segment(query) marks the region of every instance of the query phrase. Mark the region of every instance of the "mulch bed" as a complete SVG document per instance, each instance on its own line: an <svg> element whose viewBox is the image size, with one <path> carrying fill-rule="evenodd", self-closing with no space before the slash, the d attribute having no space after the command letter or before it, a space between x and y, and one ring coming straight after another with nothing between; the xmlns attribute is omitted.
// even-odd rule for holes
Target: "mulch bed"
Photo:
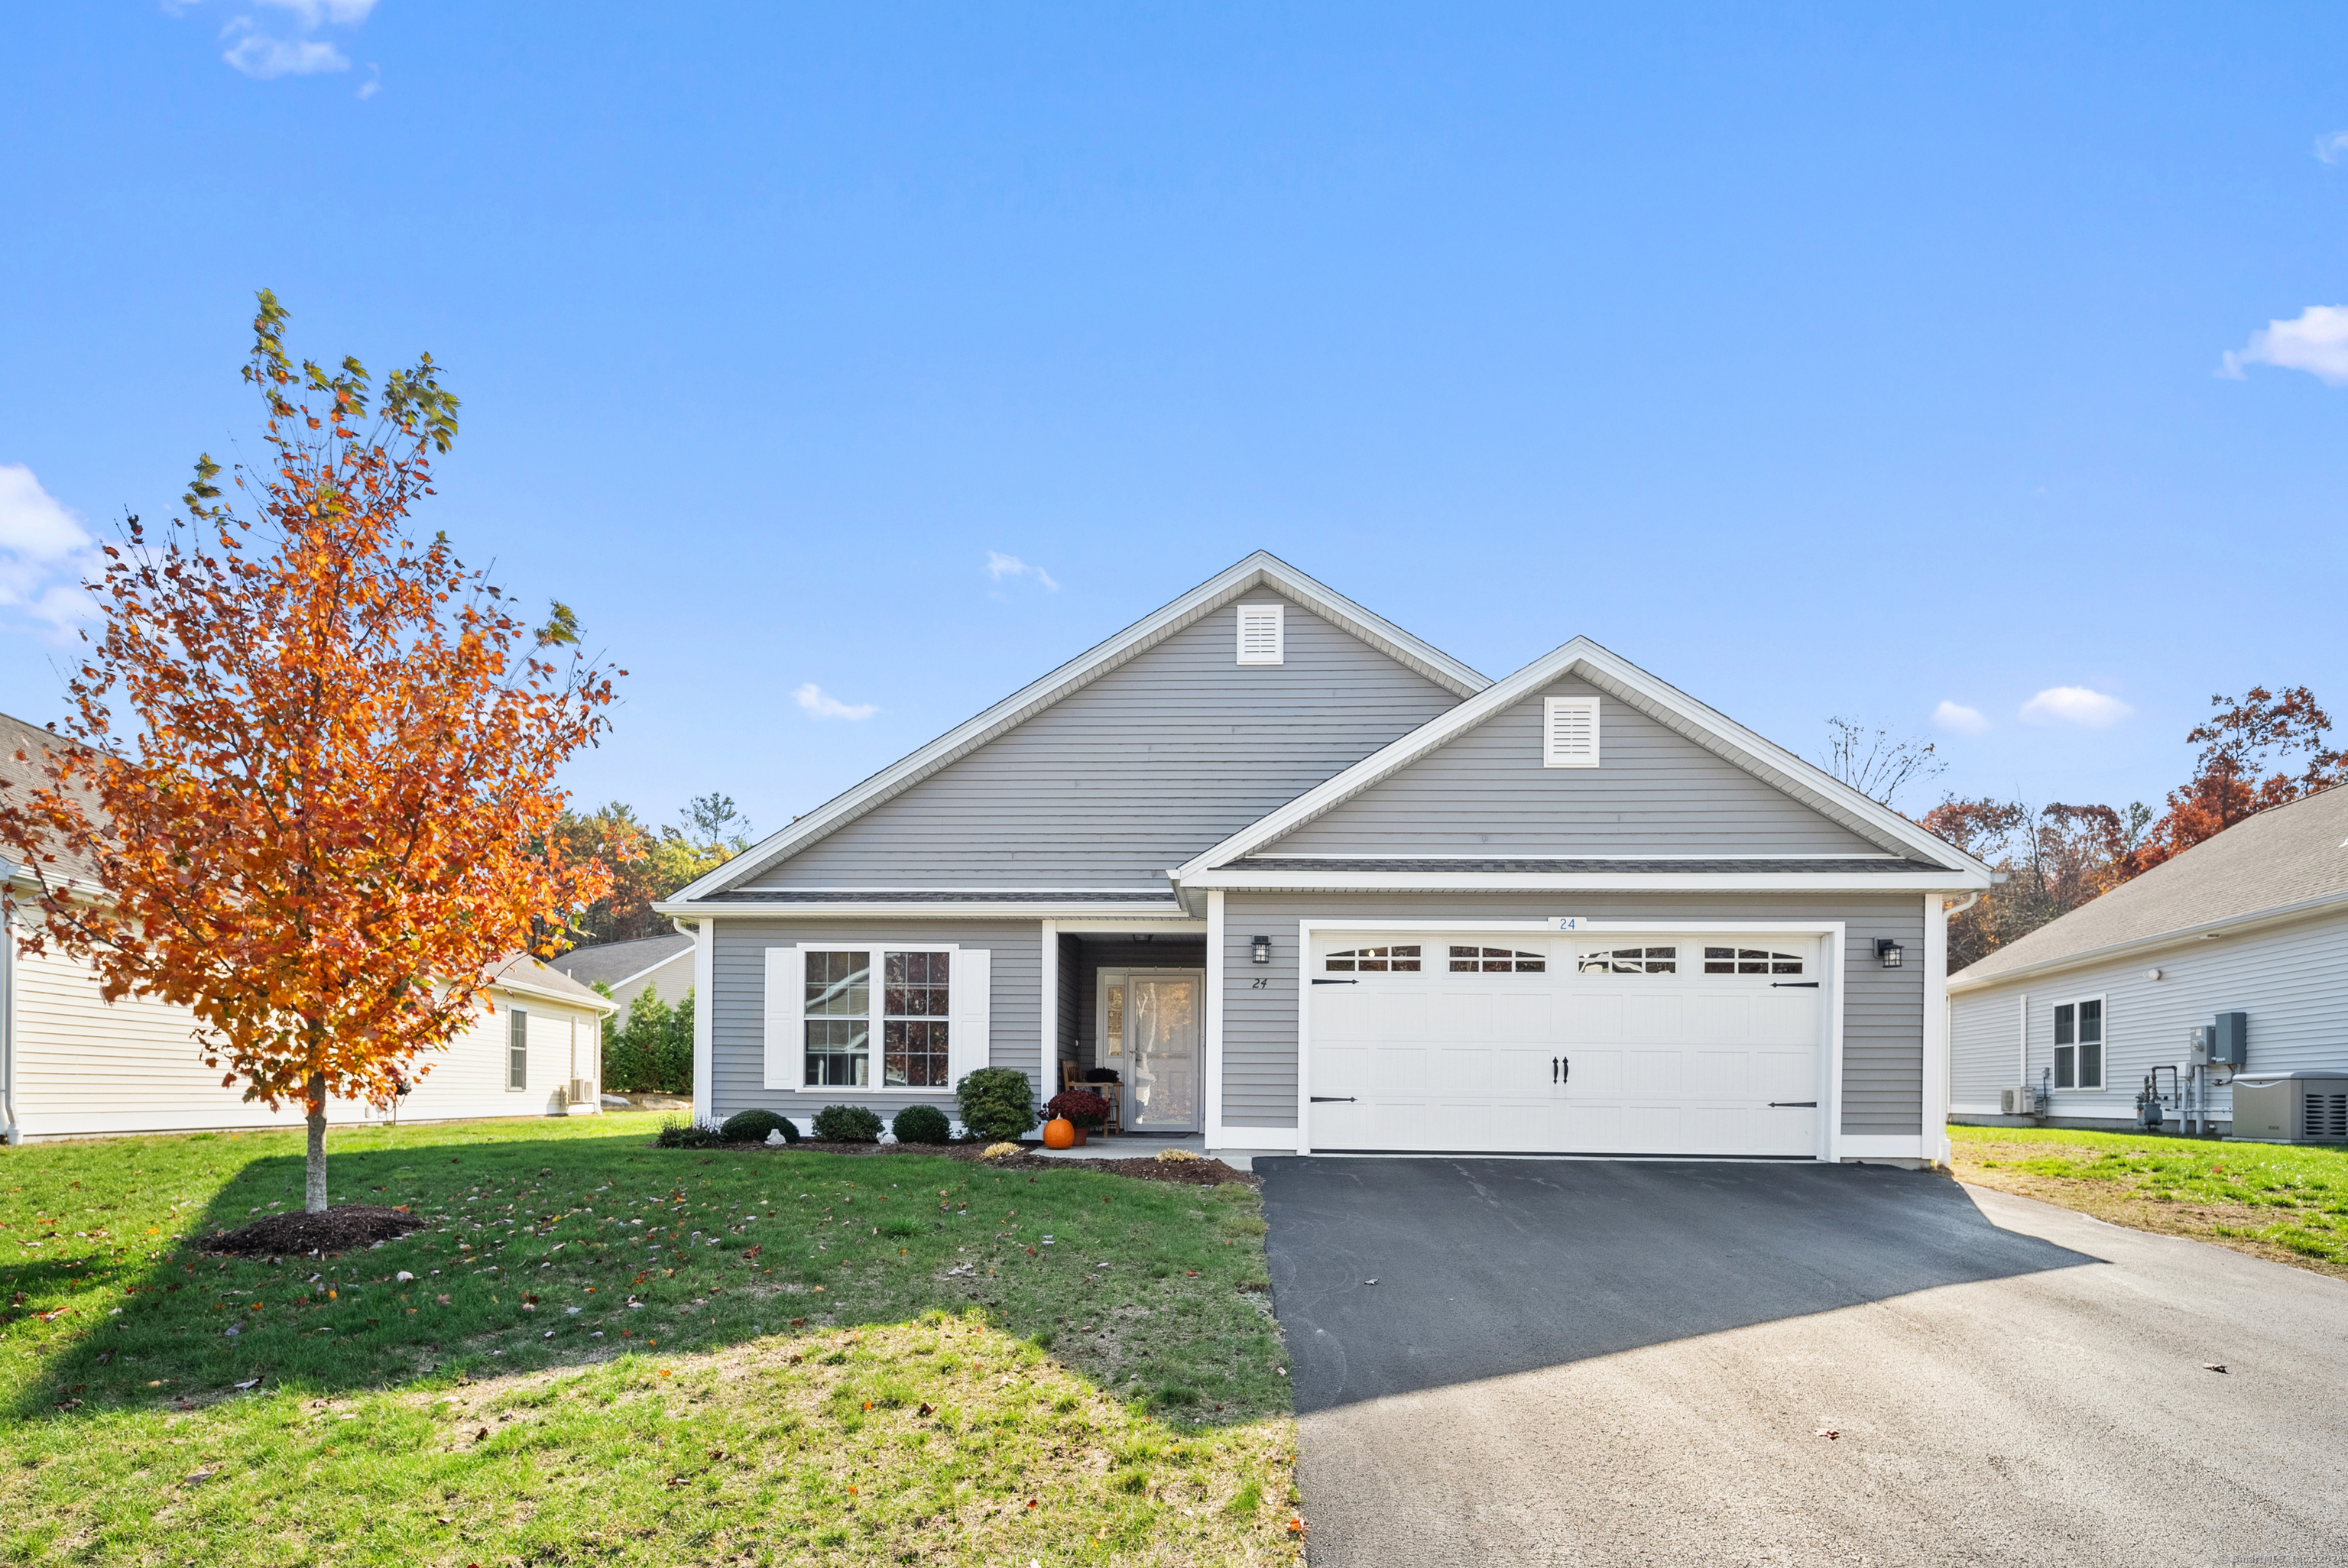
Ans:
<svg viewBox="0 0 2348 1568"><path fill-rule="evenodd" d="M888 1156L899 1153L923 1153L988 1165L992 1169L1034 1172L1075 1170L1104 1172L1133 1179L1178 1184L1213 1185L1232 1181L1260 1188L1262 1177L1231 1167L1220 1160L1162 1161L1151 1156L1117 1159L1062 1159L1023 1153L983 1161L983 1151L992 1144L975 1140L948 1145L804 1141L780 1146L779 1152L810 1152L857 1157ZM758 1143L725 1144L711 1152L765 1152L773 1146Z"/></svg>
<svg viewBox="0 0 2348 1568"><path fill-rule="evenodd" d="M333 1206L321 1214L297 1211L270 1215L235 1229L201 1239L198 1245L206 1253L247 1255L302 1255L361 1250L424 1227L424 1222L404 1209L355 1204Z"/></svg>

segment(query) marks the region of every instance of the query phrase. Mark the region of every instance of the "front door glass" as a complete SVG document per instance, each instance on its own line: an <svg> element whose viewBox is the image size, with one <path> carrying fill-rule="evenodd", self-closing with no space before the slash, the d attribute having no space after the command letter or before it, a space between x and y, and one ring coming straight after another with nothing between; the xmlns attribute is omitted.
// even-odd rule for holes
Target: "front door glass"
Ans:
<svg viewBox="0 0 2348 1568"><path fill-rule="evenodd" d="M1194 976L1157 978L1136 973L1128 981L1128 1020L1129 1041L1131 1124L1137 1128L1189 1130L1197 1126L1202 981Z"/></svg>

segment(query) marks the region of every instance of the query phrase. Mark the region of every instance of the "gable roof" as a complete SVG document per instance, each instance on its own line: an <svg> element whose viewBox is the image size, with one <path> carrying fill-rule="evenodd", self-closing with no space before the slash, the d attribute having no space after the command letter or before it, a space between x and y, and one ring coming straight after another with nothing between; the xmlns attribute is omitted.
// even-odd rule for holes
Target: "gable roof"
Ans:
<svg viewBox="0 0 2348 1568"><path fill-rule="evenodd" d="M1221 842L1170 874L1184 886L1267 846L1564 676L1577 677L1886 850L1887 869L1952 872L1959 885L1987 886L1994 876L1987 866L1829 775L1584 637L1577 637Z"/></svg>
<svg viewBox="0 0 2348 1568"><path fill-rule="evenodd" d="M44 772L44 747L59 753L82 750L76 742L40 726L9 715L0 714L0 783L12 787L17 798L52 784ZM48 850L54 868L50 878L55 883L60 871L65 880L92 888L98 886L97 867L86 857L53 842ZM26 753L23 761L16 760L19 750ZM96 802L86 794L94 811Z"/></svg>
<svg viewBox="0 0 2348 1568"><path fill-rule="evenodd" d="M584 985L605 984L616 988L691 952L696 943L692 936L674 932L655 937L577 948L547 961L550 968Z"/></svg>
<svg viewBox="0 0 2348 1568"><path fill-rule="evenodd" d="M617 1005L570 978L556 971L526 954L517 953L485 968L484 977L493 985L512 993L572 1003L606 1014L617 1012Z"/></svg>
<svg viewBox="0 0 2348 1568"><path fill-rule="evenodd" d="M1469 698L1491 685L1482 674L1263 551L1258 551L787 826L656 906L664 909L710 897L765 871L807 845L893 798L1194 623L1260 588L1272 589L1460 698Z"/></svg>
<svg viewBox="0 0 2348 1568"><path fill-rule="evenodd" d="M2179 939L2192 939L2248 919L2285 917L2348 900L2348 787L2333 787L2255 815L2006 946L1949 978L1952 991Z"/></svg>

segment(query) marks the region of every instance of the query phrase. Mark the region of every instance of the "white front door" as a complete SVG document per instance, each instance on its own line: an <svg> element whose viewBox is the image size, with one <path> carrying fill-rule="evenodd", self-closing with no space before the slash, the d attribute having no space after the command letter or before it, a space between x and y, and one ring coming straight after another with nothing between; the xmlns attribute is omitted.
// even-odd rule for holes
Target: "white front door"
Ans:
<svg viewBox="0 0 2348 1568"><path fill-rule="evenodd" d="M1201 1090L1204 976L1200 970L1132 969L1123 974L1124 1068L1127 1128L1135 1130L1192 1131L1198 1129Z"/></svg>
<svg viewBox="0 0 2348 1568"><path fill-rule="evenodd" d="M1400 931L1377 935L1317 933L1311 952L1307 1133L1313 1149L1781 1155L1821 1155L1826 979L1818 938L1744 935L1459 934Z"/></svg>

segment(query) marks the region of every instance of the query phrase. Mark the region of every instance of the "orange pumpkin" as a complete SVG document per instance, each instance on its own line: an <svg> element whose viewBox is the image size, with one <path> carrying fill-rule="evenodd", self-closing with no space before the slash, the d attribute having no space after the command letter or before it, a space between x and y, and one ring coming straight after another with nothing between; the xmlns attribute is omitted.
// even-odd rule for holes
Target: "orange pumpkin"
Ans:
<svg viewBox="0 0 2348 1568"><path fill-rule="evenodd" d="M1076 1131L1073 1123L1065 1118L1056 1118L1046 1122L1043 1130L1043 1140L1046 1147L1055 1150L1064 1150L1075 1146L1076 1140Z"/></svg>

